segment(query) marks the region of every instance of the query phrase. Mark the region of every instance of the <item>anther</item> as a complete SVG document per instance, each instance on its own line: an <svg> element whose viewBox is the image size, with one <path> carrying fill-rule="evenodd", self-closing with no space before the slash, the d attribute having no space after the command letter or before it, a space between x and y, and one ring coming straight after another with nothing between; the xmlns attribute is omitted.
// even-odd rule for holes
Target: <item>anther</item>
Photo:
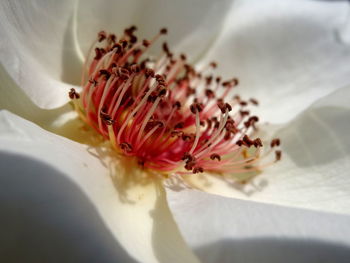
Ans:
<svg viewBox="0 0 350 263"><path fill-rule="evenodd" d="M272 148L276 146L279 146L280 144L280 139L278 138L276 138L272 140L270 145L271 147Z"/></svg>
<svg viewBox="0 0 350 263"><path fill-rule="evenodd" d="M124 142L119 145L121 149L127 153L131 152L132 150L132 145L126 142Z"/></svg>
<svg viewBox="0 0 350 263"><path fill-rule="evenodd" d="M167 32L167 28L163 28L160 30L160 34L167 34L168 30Z"/></svg>
<svg viewBox="0 0 350 263"><path fill-rule="evenodd" d="M107 35L105 31L100 31L98 34L98 42L102 42L105 38L106 40Z"/></svg>
<svg viewBox="0 0 350 263"><path fill-rule="evenodd" d="M212 155L211 153L210 159L213 160L218 159L216 160L221 161L221 158L219 154L213 153Z"/></svg>
<svg viewBox="0 0 350 263"><path fill-rule="evenodd" d="M203 173L204 171L205 170L201 167L195 167L194 169L193 167L193 172L194 174L199 173Z"/></svg>
<svg viewBox="0 0 350 263"><path fill-rule="evenodd" d="M278 151L275 151L275 160L277 161L281 160L282 154L282 152L280 150L276 150Z"/></svg>
<svg viewBox="0 0 350 263"><path fill-rule="evenodd" d="M71 88L69 92L69 95L70 99L79 99L80 97L80 96L76 91L74 88Z"/></svg>

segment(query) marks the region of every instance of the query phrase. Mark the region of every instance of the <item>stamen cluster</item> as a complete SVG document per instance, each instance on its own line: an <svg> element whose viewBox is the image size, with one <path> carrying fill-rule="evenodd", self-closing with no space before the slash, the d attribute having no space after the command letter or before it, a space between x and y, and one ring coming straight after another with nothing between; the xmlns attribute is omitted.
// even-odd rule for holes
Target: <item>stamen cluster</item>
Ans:
<svg viewBox="0 0 350 263"><path fill-rule="evenodd" d="M273 161L261 165L261 159L268 155L274 148L280 145L280 139L273 139L268 150L262 153L262 139L249 137L257 130L258 117L249 115L248 105L259 105L256 99L243 100L232 92L239 83L237 78L222 81L221 77L215 76L210 72L218 66L214 62L198 71L187 62L185 55L175 56L170 50L166 42L163 43L161 55L155 59L146 56L148 50L160 36L166 34L167 30L163 29L152 39L139 41L135 35L136 27L126 28L121 38L101 31L90 49L83 71L81 95L72 89L69 94L74 103L76 109L82 118L109 141L116 150L126 156L134 156L143 167L165 172L190 173L200 173L204 171L232 173L243 173L255 171L280 159L282 153L277 150Z"/></svg>

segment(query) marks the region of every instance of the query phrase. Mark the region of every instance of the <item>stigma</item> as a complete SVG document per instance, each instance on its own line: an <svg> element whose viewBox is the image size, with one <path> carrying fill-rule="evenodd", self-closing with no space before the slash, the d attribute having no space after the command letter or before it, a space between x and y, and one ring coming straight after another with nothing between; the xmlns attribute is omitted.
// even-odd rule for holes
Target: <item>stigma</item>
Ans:
<svg viewBox="0 0 350 263"><path fill-rule="evenodd" d="M72 88L69 95L73 102L75 109L83 120L105 138L117 152L123 155L136 158L140 166L167 174L178 173L183 174L207 172L237 174L257 172L281 159L281 151L277 149L281 141L277 138L265 144L262 139L253 136L257 133L259 117L250 114L249 107L256 107L259 103L254 97L244 101L234 92L240 81L236 78L225 80L212 73L218 65L214 62L198 70L188 62L185 54L175 55L165 41L157 57L148 56L150 47L163 35L167 34L167 29L162 29L152 38L139 40L135 34L136 26L130 26L119 36L101 31L90 48L83 68L81 93Z"/></svg>

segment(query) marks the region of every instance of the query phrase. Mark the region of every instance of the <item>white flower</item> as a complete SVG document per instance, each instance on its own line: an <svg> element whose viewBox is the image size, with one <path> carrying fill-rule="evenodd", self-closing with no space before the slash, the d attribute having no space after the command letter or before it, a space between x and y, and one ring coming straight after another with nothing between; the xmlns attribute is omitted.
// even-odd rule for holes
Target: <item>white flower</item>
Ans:
<svg viewBox="0 0 350 263"><path fill-rule="evenodd" d="M341 40L348 13L348 3L344 1L234 1L154 1L148 2L124 1L37 1L0 2L0 92L0 156L1 260L67 262L132 262L131 257L142 262L226 262L306 262L315 261L321 250L326 261L342 262L348 258L350 198L349 169L350 141L347 134L350 127L349 117L350 47ZM209 176L189 180L197 187L215 195L188 189L177 190L173 185L164 189L161 180L127 180L128 187L116 187L105 164L94 156L88 146L63 137L83 141L74 122L61 123L70 116L71 108L67 105L69 88L78 83L83 56L95 34L101 29L117 32L129 24L137 24L144 35L149 36L160 27L167 26L170 32L170 42L180 50L184 50L195 60L201 58L200 64L216 59L219 63L222 76L238 75L241 81L240 94L258 97L261 102L259 115L271 123L265 127L267 132L282 138L284 161L265 170L252 185L239 189L232 183ZM127 199L121 199L120 190Z"/></svg>

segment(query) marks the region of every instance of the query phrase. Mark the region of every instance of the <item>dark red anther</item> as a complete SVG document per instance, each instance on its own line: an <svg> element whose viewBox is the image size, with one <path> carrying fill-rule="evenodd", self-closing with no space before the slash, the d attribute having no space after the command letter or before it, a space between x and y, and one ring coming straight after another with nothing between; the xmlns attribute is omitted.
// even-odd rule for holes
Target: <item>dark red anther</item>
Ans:
<svg viewBox="0 0 350 263"><path fill-rule="evenodd" d="M187 164L184 166L186 170L192 170L195 165L196 165L195 161L190 161L185 163Z"/></svg>
<svg viewBox="0 0 350 263"><path fill-rule="evenodd" d="M225 103L226 110L228 110L228 112L232 111L232 107L229 103Z"/></svg>
<svg viewBox="0 0 350 263"><path fill-rule="evenodd" d="M195 161L196 160L195 157L187 152L185 152L182 158L182 160L186 161L187 162Z"/></svg>
<svg viewBox="0 0 350 263"><path fill-rule="evenodd" d="M244 145L248 146L246 147L251 147L254 143L254 141L253 141L246 135L245 134L242 140Z"/></svg>
<svg viewBox="0 0 350 263"><path fill-rule="evenodd" d="M100 70L99 72L101 76L104 75L106 80L108 80L111 74L108 70L104 69Z"/></svg>
<svg viewBox="0 0 350 263"><path fill-rule="evenodd" d="M177 123L174 127L174 129L180 129L184 128L184 122L181 122Z"/></svg>
<svg viewBox="0 0 350 263"><path fill-rule="evenodd" d="M233 78L235 79L232 79L233 86L237 86L239 84L239 80L237 78Z"/></svg>
<svg viewBox="0 0 350 263"><path fill-rule="evenodd" d="M167 93L167 90L164 88L160 89L160 91L158 92L158 96L160 97L164 97Z"/></svg>
<svg viewBox="0 0 350 263"><path fill-rule="evenodd" d="M102 57L102 53L100 49L101 48L95 48L95 55L94 59L97 60L98 60Z"/></svg>
<svg viewBox="0 0 350 263"><path fill-rule="evenodd" d="M280 139L278 138L276 138L272 140L270 145L272 148L276 146L279 146L280 144Z"/></svg>
<svg viewBox="0 0 350 263"><path fill-rule="evenodd" d="M247 116L251 113L248 111L242 111L241 109L240 114L242 117Z"/></svg>
<svg viewBox="0 0 350 263"><path fill-rule="evenodd" d="M119 145L122 150L127 153L131 152L132 150L132 145L126 142L124 142Z"/></svg>
<svg viewBox="0 0 350 263"><path fill-rule="evenodd" d="M277 161L281 160L282 154L283 153L279 150L276 150L278 151L275 151L275 157L276 161Z"/></svg>
<svg viewBox="0 0 350 263"><path fill-rule="evenodd" d="M181 107L181 103L178 101L176 101L173 105L174 109L176 107L178 109L182 108Z"/></svg>
<svg viewBox="0 0 350 263"><path fill-rule="evenodd" d="M212 68L216 68L217 67L217 63L213 61L213 62L210 63L210 65Z"/></svg>
<svg viewBox="0 0 350 263"><path fill-rule="evenodd" d="M125 49L127 47L128 43L126 40L122 40L118 43L120 43L123 49Z"/></svg>
<svg viewBox="0 0 350 263"><path fill-rule="evenodd" d="M180 57L184 62L186 59L186 55L185 54L181 54Z"/></svg>
<svg viewBox="0 0 350 263"><path fill-rule="evenodd" d="M140 72L140 68L139 65L135 64L131 65L130 68L131 72L136 73Z"/></svg>
<svg viewBox="0 0 350 263"><path fill-rule="evenodd" d="M155 74L154 70L147 68L146 68L145 72L145 76L146 78L151 77L153 78Z"/></svg>
<svg viewBox="0 0 350 263"><path fill-rule="evenodd" d="M142 41L143 46L148 47L151 43L151 42L145 39Z"/></svg>
<svg viewBox="0 0 350 263"><path fill-rule="evenodd" d="M199 173L203 173L204 171L205 170L201 167L197 167L193 168L193 174Z"/></svg>
<svg viewBox="0 0 350 263"><path fill-rule="evenodd" d="M256 99L252 98L251 97L249 101L254 105L258 105L259 103Z"/></svg>
<svg viewBox="0 0 350 263"><path fill-rule="evenodd" d="M206 89L205 92L206 96L209 98L215 98L215 93L210 89Z"/></svg>
<svg viewBox="0 0 350 263"><path fill-rule="evenodd" d="M218 77L216 77L215 81L217 82L215 83L220 83L221 81L221 77L219 75Z"/></svg>
<svg viewBox="0 0 350 263"><path fill-rule="evenodd" d="M185 134L185 132L182 136L182 140L184 140L186 142L190 142L194 141L195 137L195 134L190 133L192 134Z"/></svg>
<svg viewBox="0 0 350 263"><path fill-rule="evenodd" d="M102 42L105 38L106 40L107 35L105 31L100 31L98 34L98 42Z"/></svg>
<svg viewBox="0 0 350 263"><path fill-rule="evenodd" d="M69 95L70 99L79 99L80 97L80 96L76 91L74 88L71 88L69 92Z"/></svg>
<svg viewBox="0 0 350 263"><path fill-rule="evenodd" d="M116 39L116 35L114 34L109 34L108 37L108 42L111 43L115 43L117 38Z"/></svg>
<svg viewBox="0 0 350 263"><path fill-rule="evenodd" d="M261 147L263 146L262 142L260 138L256 138L254 141L254 145L256 148Z"/></svg>
<svg viewBox="0 0 350 263"><path fill-rule="evenodd" d="M240 105L243 106L247 106L248 103L245 101L240 101Z"/></svg>
<svg viewBox="0 0 350 263"><path fill-rule="evenodd" d="M103 121L106 125L110 125L114 124L114 120L111 117L111 116L106 113L105 110L101 110L100 112L100 116Z"/></svg>
<svg viewBox="0 0 350 263"><path fill-rule="evenodd" d="M206 79L206 84L209 85L212 83L213 77L211 74L210 76L208 76L204 79Z"/></svg>
<svg viewBox="0 0 350 263"><path fill-rule="evenodd" d="M165 41L162 46L164 52L168 54L170 53L170 51L167 43Z"/></svg>
<svg viewBox="0 0 350 263"><path fill-rule="evenodd" d="M167 28L163 28L160 30L160 34L167 34L168 30L167 32Z"/></svg>
<svg viewBox="0 0 350 263"><path fill-rule="evenodd" d="M219 154L215 153L213 153L212 155L211 153L210 159L213 160L218 159L216 160L221 161L221 158Z"/></svg>

